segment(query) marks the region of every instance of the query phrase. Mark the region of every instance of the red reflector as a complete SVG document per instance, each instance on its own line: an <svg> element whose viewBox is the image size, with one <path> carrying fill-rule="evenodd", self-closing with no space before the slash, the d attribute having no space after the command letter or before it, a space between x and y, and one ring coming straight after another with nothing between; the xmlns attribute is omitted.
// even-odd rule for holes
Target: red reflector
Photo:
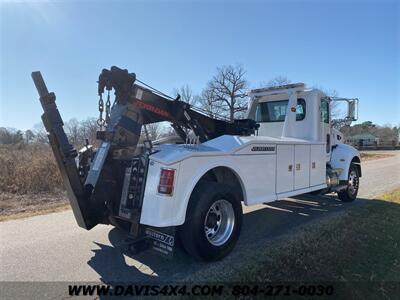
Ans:
<svg viewBox="0 0 400 300"><path fill-rule="evenodd" d="M162 194L172 195L173 191L174 180L175 170L173 169L161 169L159 185L158 186L158 192Z"/></svg>

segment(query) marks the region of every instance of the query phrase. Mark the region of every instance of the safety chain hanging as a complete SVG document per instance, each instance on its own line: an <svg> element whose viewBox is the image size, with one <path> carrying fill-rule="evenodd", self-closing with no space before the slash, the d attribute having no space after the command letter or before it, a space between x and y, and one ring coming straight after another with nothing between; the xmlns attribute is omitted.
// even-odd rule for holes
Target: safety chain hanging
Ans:
<svg viewBox="0 0 400 300"><path fill-rule="evenodd" d="M100 92L99 97L100 97L98 103L99 117L97 121L97 123L100 128L100 130L102 130L104 125L105 125L105 120L103 118L104 103L102 98L102 94Z"/></svg>
<svg viewBox="0 0 400 300"><path fill-rule="evenodd" d="M100 130L102 130L104 126L106 126L109 124L110 120L111 107L110 94L110 90L108 90L107 100L105 106L105 116L103 119L104 104L103 97L102 99L102 94L99 95L98 109L99 111L99 117L97 121L97 123L100 127Z"/></svg>
<svg viewBox="0 0 400 300"><path fill-rule="evenodd" d="M107 126L110 122L110 112L111 108L110 95L110 90L108 90L107 101L106 101L105 118L105 122Z"/></svg>

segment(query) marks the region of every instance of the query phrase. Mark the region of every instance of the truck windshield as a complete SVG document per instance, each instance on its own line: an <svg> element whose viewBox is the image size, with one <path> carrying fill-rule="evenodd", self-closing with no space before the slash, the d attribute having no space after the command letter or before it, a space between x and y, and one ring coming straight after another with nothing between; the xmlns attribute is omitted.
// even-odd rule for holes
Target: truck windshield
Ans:
<svg viewBox="0 0 400 300"><path fill-rule="evenodd" d="M288 103L288 100L282 100L280 101L272 101L259 103L256 110L255 119L256 122L284 122ZM296 114L296 120L299 121L303 120L305 118L306 110L305 100L301 98L297 99Z"/></svg>

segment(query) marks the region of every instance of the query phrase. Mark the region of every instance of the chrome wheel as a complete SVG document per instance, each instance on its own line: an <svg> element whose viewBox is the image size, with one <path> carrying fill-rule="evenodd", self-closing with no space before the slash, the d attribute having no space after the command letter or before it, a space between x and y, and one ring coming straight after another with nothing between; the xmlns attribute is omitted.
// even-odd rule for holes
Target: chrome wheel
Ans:
<svg viewBox="0 0 400 300"><path fill-rule="evenodd" d="M212 245L217 246L223 245L230 237L233 231L235 223L235 217L234 210L231 203L224 199L220 199L213 203L209 209L206 215L204 223L204 231L207 239Z"/></svg>
<svg viewBox="0 0 400 300"><path fill-rule="evenodd" d="M357 193L359 185L359 179L356 171L352 169L349 175L348 186L348 190L351 195L353 195L356 193Z"/></svg>

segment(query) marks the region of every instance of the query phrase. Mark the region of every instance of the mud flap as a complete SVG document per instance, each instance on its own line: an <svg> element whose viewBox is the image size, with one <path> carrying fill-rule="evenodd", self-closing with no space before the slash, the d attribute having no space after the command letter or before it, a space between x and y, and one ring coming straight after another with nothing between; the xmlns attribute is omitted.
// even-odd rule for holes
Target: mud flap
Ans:
<svg viewBox="0 0 400 300"><path fill-rule="evenodd" d="M145 227L145 236L149 241L150 245L150 249L157 254L170 259L173 258L174 251L175 247L175 227L158 228L152 227Z"/></svg>
<svg viewBox="0 0 400 300"><path fill-rule="evenodd" d="M149 250L156 254L168 259L172 259L174 254L175 246L175 227L158 228L149 226L140 225L141 229L140 231L141 233L139 237L133 238L131 235L128 239L126 245L131 254L136 255L144 251Z"/></svg>
<svg viewBox="0 0 400 300"><path fill-rule="evenodd" d="M40 97L40 101L44 112L42 116L42 120L48 134L49 141L64 183L75 218L79 226L88 230L98 224L100 220L97 219L96 215L92 214L79 174L76 164L75 159L77 152L71 144L70 144L63 128L63 122L59 112L55 101L56 97L54 93L49 93L40 72L32 72L32 78Z"/></svg>

